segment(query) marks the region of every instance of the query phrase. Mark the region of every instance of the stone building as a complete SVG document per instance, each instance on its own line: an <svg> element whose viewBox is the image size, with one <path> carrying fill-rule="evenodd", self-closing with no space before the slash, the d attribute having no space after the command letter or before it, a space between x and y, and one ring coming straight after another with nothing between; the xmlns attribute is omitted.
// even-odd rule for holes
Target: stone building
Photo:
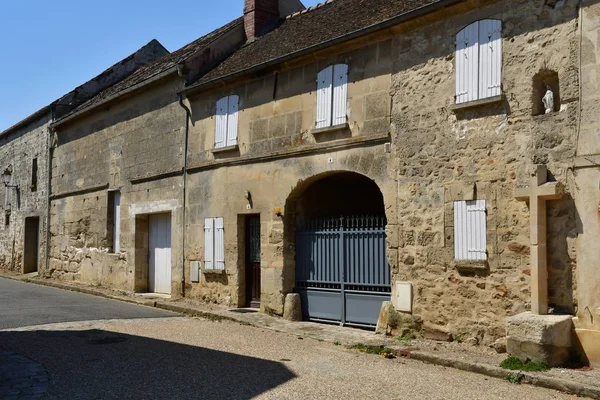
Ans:
<svg viewBox="0 0 600 400"><path fill-rule="evenodd" d="M244 16L147 66L52 123L56 138L52 159L49 276L111 286L137 292L157 292L239 307L260 305L261 311L282 316L287 294L299 292L305 319L356 326L375 326L383 301L391 300L389 331L415 330L426 337L449 340L456 337L487 346L503 339L509 322L509 350L518 354L524 348L538 350L575 348L593 362L599 362L598 346L600 301L594 260L598 259L598 129L598 5L574 0L425 1L332 0L304 11L295 1L245 0ZM568 339L545 343L544 331L553 332L566 325Z"/></svg>
<svg viewBox="0 0 600 400"><path fill-rule="evenodd" d="M47 228L49 145L50 138L49 125L55 118L60 118L101 91L126 77L138 68L161 57L168 52L161 44L154 40L133 54L112 66L99 75L4 131L0 135L0 172L10 175L8 185L0 184L3 208L0 233L0 270L24 273L36 272L40 269L46 269L47 239Z"/></svg>

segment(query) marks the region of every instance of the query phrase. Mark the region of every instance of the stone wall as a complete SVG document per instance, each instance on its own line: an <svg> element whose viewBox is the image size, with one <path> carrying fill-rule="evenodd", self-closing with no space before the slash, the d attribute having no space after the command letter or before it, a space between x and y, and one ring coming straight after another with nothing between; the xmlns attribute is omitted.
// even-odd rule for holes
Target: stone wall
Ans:
<svg viewBox="0 0 600 400"><path fill-rule="evenodd" d="M12 165L13 182L18 188L7 188L0 184L0 206L2 210L0 217L0 270L6 270L19 273L23 273L23 260L25 225L25 217L39 217L39 241L38 266L44 266L46 261L46 222L45 218L47 206L47 159L48 127L51 116L49 111L0 137L0 173ZM5 195L7 190L11 190L13 202L10 212L10 220L8 226L6 222ZM32 188L32 162L37 157L37 184Z"/></svg>
<svg viewBox="0 0 600 400"><path fill-rule="evenodd" d="M172 254L174 294L179 291L181 276L181 259L179 247L180 235L176 234L181 223L180 211L177 207L182 198L181 174L153 181L154 176L176 172L182 169L185 111L180 107L176 93L182 86L181 78L171 76L105 109L98 109L80 118L57 127L57 145L53 152L51 230L52 235L51 264L47 274L62 279L76 280L130 290L136 289L135 262L136 247L135 232L136 215L141 213L174 212ZM121 253L112 254L108 230L108 190L121 190Z"/></svg>
<svg viewBox="0 0 600 400"><path fill-rule="evenodd" d="M186 292L194 298L237 306L245 305L244 281L243 222L246 214L261 214L261 308L267 312L282 315L284 295L292 291L295 283L294 254L293 225L284 229L288 214L294 212L289 206L290 199L303 183L338 171L352 171L373 179L383 193L390 227L395 226L395 185L392 159L382 145L389 141L391 65L391 40L387 39L368 44L353 45L330 52L317 62L309 61L267 76L200 93L190 97L191 116L188 166L191 170L188 178L186 232L186 275L190 261L204 261L204 217L223 217L225 225L225 274L205 273L200 284L190 283ZM347 108L349 128L335 131L315 132L316 82L318 71L336 63L347 63L349 67ZM222 153L214 152L215 106L218 99L231 94L240 96L238 142L239 150ZM252 194L252 209L246 209L245 189ZM282 217L275 214L276 207L286 212Z"/></svg>
<svg viewBox="0 0 600 400"><path fill-rule="evenodd" d="M529 306L529 212L527 206L514 200L514 190L520 186L527 186L535 164L547 164L552 177L566 185L568 194L573 192L572 174L569 169L573 159L577 124L578 88L577 1L558 2L553 9L542 2L506 1L475 10L397 35L392 46L394 59L392 128L394 149L398 164L398 255L399 262L394 272L394 279L413 282L414 288L414 313L423 319L425 334L457 336L486 344L505 335L505 317L527 310ZM469 109L453 109L455 89L455 33L472 22L488 18L502 20L503 53L502 90L505 97L502 102ZM568 195L562 200L548 204L549 291L551 308L572 313L575 306L573 277L575 266L576 215L572 197ZM486 199L488 270L461 271L454 267L453 201L466 199ZM540 70L553 70L559 74L561 110L550 115L532 116L532 98L534 77Z"/></svg>
<svg viewBox="0 0 600 400"><path fill-rule="evenodd" d="M577 208L577 225L579 236L577 241L578 267L575 275L577 284L577 312L574 320L578 337L585 354L595 367L600 365L600 322L598 318L600 311L600 298L599 294L600 280L597 267L600 254L600 247L597 240L600 235L600 121L599 97L600 79L600 5L594 1L586 1L582 3L581 38L581 124L574 171L575 201Z"/></svg>

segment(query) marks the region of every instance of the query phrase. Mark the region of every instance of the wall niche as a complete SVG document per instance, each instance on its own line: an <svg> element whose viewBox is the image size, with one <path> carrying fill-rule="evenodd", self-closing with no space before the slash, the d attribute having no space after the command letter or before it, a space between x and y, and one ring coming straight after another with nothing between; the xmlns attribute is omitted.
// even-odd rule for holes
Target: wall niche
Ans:
<svg viewBox="0 0 600 400"><path fill-rule="evenodd" d="M540 115L544 115L546 111L543 100L548 88L553 92L554 102L552 110L555 112L560 110L560 91L559 80L557 72L547 69L543 69L534 75L532 85L532 116Z"/></svg>

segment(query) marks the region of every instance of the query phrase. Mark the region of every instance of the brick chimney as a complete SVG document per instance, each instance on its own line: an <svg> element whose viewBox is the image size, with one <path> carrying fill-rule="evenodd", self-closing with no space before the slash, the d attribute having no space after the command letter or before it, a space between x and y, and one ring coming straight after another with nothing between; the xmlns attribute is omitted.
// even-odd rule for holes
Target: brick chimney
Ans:
<svg viewBox="0 0 600 400"><path fill-rule="evenodd" d="M247 40L252 41L258 36L264 33L265 29L276 22L280 18L279 4L279 0L245 0L244 13L244 24Z"/></svg>

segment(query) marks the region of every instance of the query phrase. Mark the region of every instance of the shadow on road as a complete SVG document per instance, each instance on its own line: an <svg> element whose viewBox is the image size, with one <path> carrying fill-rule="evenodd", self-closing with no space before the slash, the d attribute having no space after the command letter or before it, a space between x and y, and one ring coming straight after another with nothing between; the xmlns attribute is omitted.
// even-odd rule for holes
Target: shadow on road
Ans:
<svg viewBox="0 0 600 400"><path fill-rule="evenodd" d="M50 331L0 332L0 347L39 362L46 368L50 379L50 385L45 398L52 399L250 399L295 378L295 374L281 363L188 345L153 339L99 330L79 331Z"/></svg>

